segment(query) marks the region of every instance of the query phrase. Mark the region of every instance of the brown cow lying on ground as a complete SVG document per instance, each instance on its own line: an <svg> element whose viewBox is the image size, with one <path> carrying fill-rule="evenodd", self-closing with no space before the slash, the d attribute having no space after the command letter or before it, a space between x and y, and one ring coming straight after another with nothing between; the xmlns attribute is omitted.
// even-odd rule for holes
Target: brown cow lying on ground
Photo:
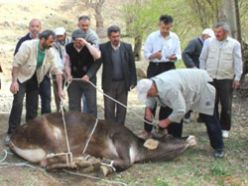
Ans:
<svg viewBox="0 0 248 186"><path fill-rule="evenodd" d="M159 139L159 143L156 149L152 150L147 149L144 145L145 140L139 138L127 128L121 125L104 120L99 120L96 129L91 138L86 153L97 158L108 160L108 162L112 161L113 168L117 171L121 171L126 169L136 162L170 160L176 157L186 150L187 148L196 144L194 136L191 136L185 139L177 139L166 136ZM40 163L41 166L49 168L67 167L65 157L61 156L50 158L53 154L58 153L67 152L64 130L61 113L54 113L41 116L21 126L11 138L10 147L16 154L28 161L35 163ZM80 167L79 161L86 142L95 124L96 120L94 117L88 114L76 112L69 112L64 114L67 125L69 141L74 160L74 164L70 167Z"/></svg>

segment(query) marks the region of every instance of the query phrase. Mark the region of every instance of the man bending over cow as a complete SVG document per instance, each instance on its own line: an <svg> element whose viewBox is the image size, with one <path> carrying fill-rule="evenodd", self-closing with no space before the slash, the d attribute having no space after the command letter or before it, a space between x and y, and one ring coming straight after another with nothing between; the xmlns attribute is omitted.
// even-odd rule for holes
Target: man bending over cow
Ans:
<svg viewBox="0 0 248 186"><path fill-rule="evenodd" d="M173 122L177 123L181 121L186 113L190 110L200 112L202 118L206 125L210 143L214 150L213 156L217 158L224 158L224 146L222 137L220 124L217 118L215 106L215 88L209 83L213 81L208 74L204 71L196 69L182 69L180 70L172 70L161 74L150 79L144 79L139 81L137 86L138 96L140 100L145 102L146 106L145 113L145 117L148 121L152 121L153 117L152 110L157 103L164 107L168 107L171 109L170 114L167 118L161 118L158 125L162 128L166 128ZM179 132L182 133L182 130Z"/></svg>

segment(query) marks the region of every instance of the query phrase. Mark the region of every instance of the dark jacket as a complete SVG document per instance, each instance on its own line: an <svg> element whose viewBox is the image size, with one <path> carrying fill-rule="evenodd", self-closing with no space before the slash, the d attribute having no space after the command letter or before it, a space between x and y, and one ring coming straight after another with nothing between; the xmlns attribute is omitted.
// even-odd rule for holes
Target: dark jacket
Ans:
<svg viewBox="0 0 248 186"><path fill-rule="evenodd" d="M199 59L202 49L203 45L203 41L199 38L194 38L196 39L191 40L187 46L184 50L182 56L182 58L187 68L193 68L195 67L199 68Z"/></svg>
<svg viewBox="0 0 248 186"><path fill-rule="evenodd" d="M17 44L14 52L14 55L17 53L20 47L23 42L28 40L32 40L31 36L30 38L30 33L27 34L21 38L20 39Z"/></svg>
<svg viewBox="0 0 248 186"><path fill-rule="evenodd" d="M88 75L90 79L93 83L96 83L96 74L101 64L100 61L96 60L95 62L93 57L86 46L80 51L80 53L77 52L73 45L73 43L68 43L70 44L66 45L66 51L69 57L70 57L71 65L72 76L76 78L80 78L84 76L84 75Z"/></svg>
<svg viewBox="0 0 248 186"><path fill-rule="evenodd" d="M127 91L129 91L131 86L136 86L137 82L136 70L134 56L132 50L132 46L129 44L122 42L121 41L120 48L121 62L123 67L124 79L126 86ZM112 47L110 42L106 42L108 43L101 44L100 47L101 54L101 58L100 60L103 65L102 78L102 89L106 91L110 89L111 87L112 77L113 67L111 54L112 50Z"/></svg>

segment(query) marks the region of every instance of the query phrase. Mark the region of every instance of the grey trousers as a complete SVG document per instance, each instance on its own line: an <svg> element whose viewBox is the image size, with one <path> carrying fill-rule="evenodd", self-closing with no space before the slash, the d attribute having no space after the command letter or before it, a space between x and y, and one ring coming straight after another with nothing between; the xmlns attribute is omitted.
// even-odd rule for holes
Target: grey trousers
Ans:
<svg viewBox="0 0 248 186"><path fill-rule="evenodd" d="M96 90L93 86L86 82L74 81L70 84L70 85L68 89L69 103L69 110L72 111L77 111L81 112L81 99L84 94L86 102L88 108L87 113L94 115L96 118L97 116L97 109L96 94Z"/></svg>
<svg viewBox="0 0 248 186"><path fill-rule="evenodd" d="M123 125L124 125L126 116L126 109L120 105L111 100L105 96L104 97L104 103L105 119L111 121L119 123ZM125 82L123 81L114 81L110 84L112 85L110 89L111 90L104 91L104 93L108 95L117 100L125 105L127 105L128 92L126 89Z"/></svg>

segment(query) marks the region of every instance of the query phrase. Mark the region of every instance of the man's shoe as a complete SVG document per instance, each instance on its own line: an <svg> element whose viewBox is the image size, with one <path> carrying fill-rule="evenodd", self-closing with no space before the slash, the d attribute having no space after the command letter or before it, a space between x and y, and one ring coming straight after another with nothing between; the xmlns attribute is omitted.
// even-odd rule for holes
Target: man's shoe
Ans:
<svg viewBox="0 0 248 186"><path fill-rule="evenodd" d="M224 151L222 150L215 150L213 154L214 158L224 158Z"/></svg>
<svg viewBox="0 0 248 186"><path fill-rule="evenodd" d="M222 130L222 137L224 138L228 138L229 136L229 131L226 130Z"/></svg>
<svg viewBox="0 0 248 186"><path fill-rule="evenodd" d="M143 131L137 136L142 139L147 139L151 137L152 136L150 132L144 131Z"/></svg>
<svg viewBox="0 0 248 186"><path fill-rule="evenodd" d="M11 137L9 134L7 134L4 140L4 142L5 146L9 146L10 141Z"/></svg>

